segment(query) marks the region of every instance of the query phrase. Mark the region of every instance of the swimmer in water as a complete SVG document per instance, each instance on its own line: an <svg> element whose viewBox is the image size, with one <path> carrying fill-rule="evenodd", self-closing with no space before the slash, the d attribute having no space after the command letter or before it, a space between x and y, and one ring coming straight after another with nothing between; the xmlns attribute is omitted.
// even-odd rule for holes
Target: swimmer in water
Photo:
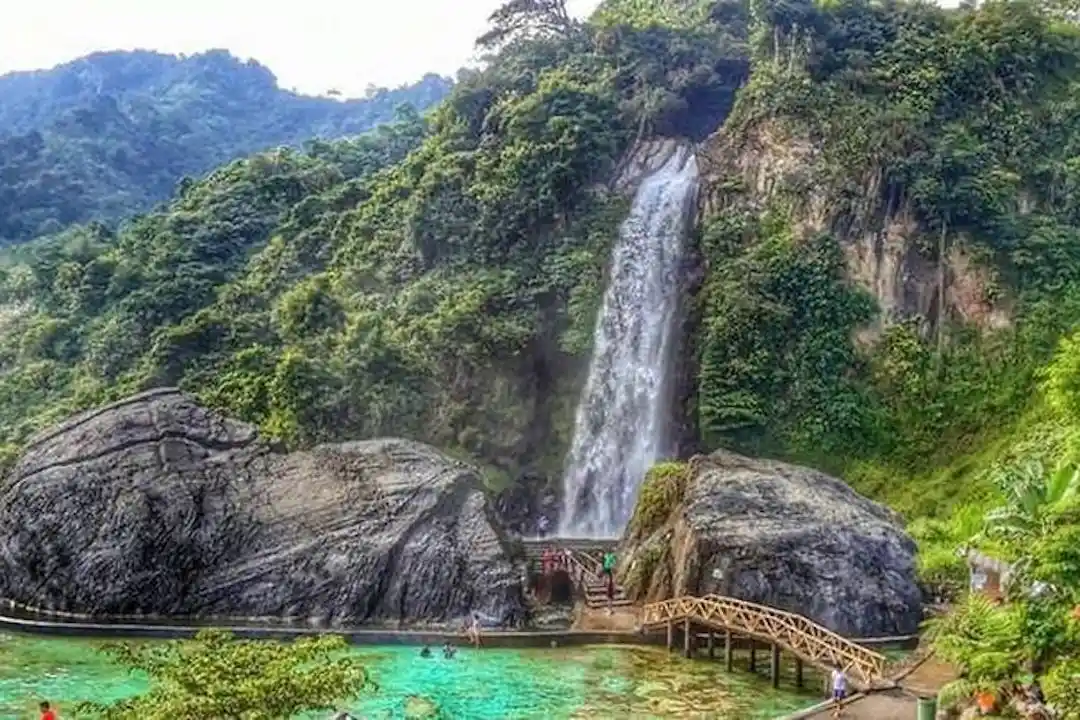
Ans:
<svg viewBox="0 0 1080 720"><path fill-rule="evenodd" d="M429 647L428 646L424 646L420 654L421 657L427 658L431 656L431 652Z"/></svg>

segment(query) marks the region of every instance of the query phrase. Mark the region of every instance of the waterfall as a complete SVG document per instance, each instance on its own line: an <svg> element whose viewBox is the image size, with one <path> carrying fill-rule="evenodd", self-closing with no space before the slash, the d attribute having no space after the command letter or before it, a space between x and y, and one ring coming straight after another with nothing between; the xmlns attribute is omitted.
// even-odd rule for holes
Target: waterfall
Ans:
<svg viewBox="0 0 1080 720"><path fill-rule="evenodd" d="M569 537L611 538L620 536L632 513L637 491L649 467L667 451L671 386L666 381L679 293L678 272L697 191L698 168L691 149L680 145L639 187L612 253L610 277L594 332L594 345L587 382L578 405L573 439L564 474L564 504L559 534Z"/></svg>

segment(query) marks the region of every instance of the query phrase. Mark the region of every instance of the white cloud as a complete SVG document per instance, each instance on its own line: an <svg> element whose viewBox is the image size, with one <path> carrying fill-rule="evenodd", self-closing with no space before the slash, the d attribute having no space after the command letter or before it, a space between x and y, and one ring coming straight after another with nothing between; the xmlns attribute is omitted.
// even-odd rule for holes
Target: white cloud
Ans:
<svg viewBox="0 0 1080 720"><path fill-rule="evenodd" d="M309 0L276 3L259 0L71 0L6 0L0 24L0 73L50 67L95 51L142 48L174 53L193 53L212 48L226 48L242 58L255 58L277 74L281 86L315 94L335 88L348 96L362 95L368 83L392 86L415 80L428 71L450 74L473 57L473 40L485 29L487 17L500 0ZM591 11L600 0L570 0L569 5L578 15Z"/></svg>

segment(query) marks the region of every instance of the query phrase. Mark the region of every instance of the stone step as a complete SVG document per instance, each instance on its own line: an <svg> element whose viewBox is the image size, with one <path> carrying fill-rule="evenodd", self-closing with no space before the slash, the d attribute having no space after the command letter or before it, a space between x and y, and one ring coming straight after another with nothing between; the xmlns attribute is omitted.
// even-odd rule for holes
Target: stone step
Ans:
<svg viewBox="0 0 1080 720"><path fill-rule="evenodd" d="M607 596L606 595L590 595L586 596L586 602L607 603ZM612 599L615 601L621 601L625 600L629 601L629 597L624 594L615 594Z"/></svg>
<svg viewBox="0 0 1080 720"><path fill-rule="evenodd" d="M594 609L599 608L606 608L608 603L606 598L602 601L598 600L594 601L590 600L586 600L586 605L590 608ZM611 603L612 607L623 607L632 606L633 602L627 598L621 599L613 599Z"/></svg>
<svg viewBox="0 0 1080 720"><path fill-rule="evenodd" d="M607 596L606 590L602 591L584 593L586 598L597 598L606 600ZM626 593L620 588L616 588L613 597L617 599L627 598Z"/></svg>

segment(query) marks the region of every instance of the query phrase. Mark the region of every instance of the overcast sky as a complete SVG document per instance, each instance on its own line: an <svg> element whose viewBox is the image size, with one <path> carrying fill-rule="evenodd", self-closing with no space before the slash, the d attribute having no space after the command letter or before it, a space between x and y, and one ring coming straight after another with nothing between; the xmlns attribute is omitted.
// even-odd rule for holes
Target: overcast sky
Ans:
<svg viewBox="0 0 1080 720"><path fill-rule="evenodd" d="M224 48L245 59L254 58L273 70L283 87L318 95L334 88L347 96L361 96L369 83L392 86L413 81L429 71L450 74L473 58L473 40L485 29L487 16L501 3L495 0L240 0L5 0L0 22L0 73L51 67L95 51L142 48L172 53L192 53L212 48ZM569 5L579 15L590 12L600 0L569 0Z"/></svg>

